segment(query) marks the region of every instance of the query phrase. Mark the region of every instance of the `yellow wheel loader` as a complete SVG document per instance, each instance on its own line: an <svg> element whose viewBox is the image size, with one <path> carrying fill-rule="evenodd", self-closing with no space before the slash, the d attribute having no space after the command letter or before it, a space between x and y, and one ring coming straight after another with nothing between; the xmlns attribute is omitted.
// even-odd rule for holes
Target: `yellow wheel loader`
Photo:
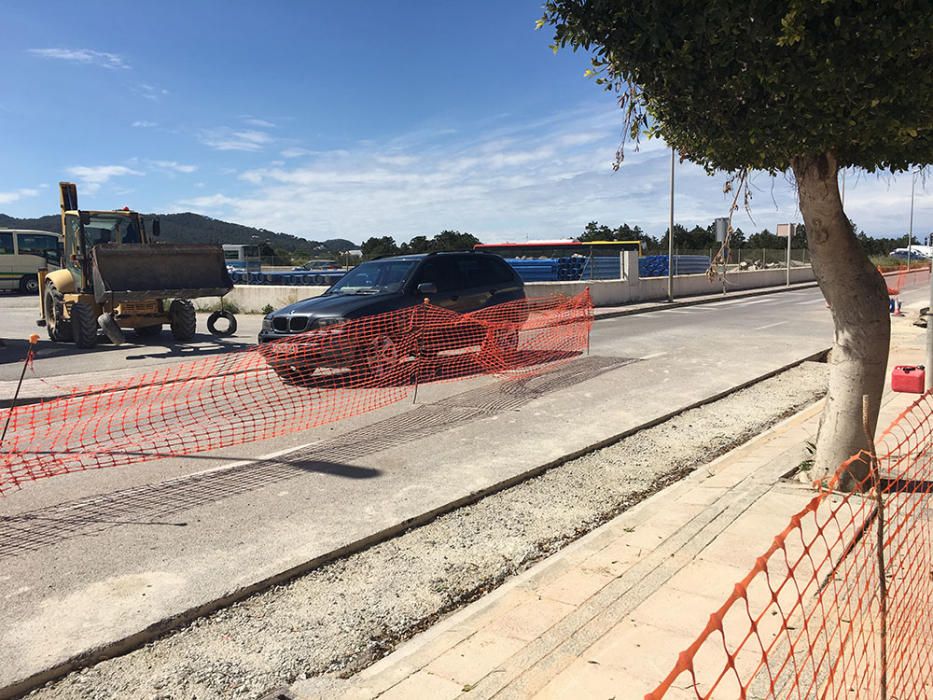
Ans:
<svg viewBox="0 0 933 700"><path fill-rule="evenodd" d="M141 215L128 209L112 211L79 211L76 184L61 182L60 187L63 242L62 269L51 271L39 270L40 318L37 324L46 327L52 341L72 341L81 349L95 347L101 330L116 344L123 342L123 329L133 329L139 337L156 336L167 323L175 339L184 342L192 339L196 329L196 314L191 298L225 295L233 287L220 245L174 244L155 242L161 232L158 218L151 221L151 231L147 232Z"/></svg>

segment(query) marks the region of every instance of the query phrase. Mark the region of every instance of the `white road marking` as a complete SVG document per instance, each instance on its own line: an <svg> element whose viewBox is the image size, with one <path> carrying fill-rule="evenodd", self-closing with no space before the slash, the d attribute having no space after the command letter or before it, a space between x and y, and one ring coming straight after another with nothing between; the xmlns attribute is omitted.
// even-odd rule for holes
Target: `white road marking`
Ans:
<svg viewBox="0 0 933 700"><path fill-rule="evenodd" d="M659 352L647 355L640 358L642 360L646 360L655 358L663 356L669 354L665 351L661 351L663 352Z"/></svg>
<svg viewBox="0 0 933 700"><path fill-rule="evenodd" d="M788 321L781 321L777 322L758 327L753 329L754 330L758 331L776 327L788 323Z"/></svg>

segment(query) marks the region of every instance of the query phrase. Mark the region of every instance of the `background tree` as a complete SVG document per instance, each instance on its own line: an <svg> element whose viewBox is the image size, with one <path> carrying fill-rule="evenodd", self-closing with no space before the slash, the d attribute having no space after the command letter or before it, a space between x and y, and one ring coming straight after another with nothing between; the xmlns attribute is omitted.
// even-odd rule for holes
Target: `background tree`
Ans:
<svg viewBox="0 0 933 700"><path fill-rule="evenodd" d="M865 254L842 208L838 186L839 167L902 171L930 163L933 156L933 6L928 0L861 0L758 2L743 0L684 0L662 4L652 0L546 0L542 23L554 27L555 49L564 46L591 51L597 81L618 94L627 133L635 138L645 131L664 138L686 160L735 174L740 188L749 170L793 171L815 275L832 310L835 327L828 398L817 442L816 471L827 475L854 452L872 447L861 426L862 395L870 397L869 426L875 429L885 375L890 333L885 282ZM848 474L841 486L851 488L863 472Z"/></svg>
<svg viewBox="0 0 933 700"><path fill-rule="evenodd" d="M602 241L606 241L613 240L612 231L608 226L599 224L595 221L590 221L585 227L583 232L578 238L579 242Z"/></svg>
<svg viewBox="0 0 933 700"><path fill-rule="evenodd" d="M419 254L426 253L431 251L431 244L426 236L414 236L409 242L400 244L399 249L400 254Z"/></svg>
<svg viewBox="0 0 933 700"><path fill-rule="evenodd" d="M777 236L766 228L761 231L751 235L748 239L748 247L754 249L781 249L786 248L786 239Z"/></svg>
<svg viewBox="0 0 933 700"><path fill-rule="evenodd" d="M735 228L730 238L730 246L733 250L745 247L747 242L745 234L741 228Z"/></svg>
<svg viewBox="0 0 933 700"><path fill-rule="evenodd" d="M367 260L383 256L399 254L399 249L394 240L391 236L383 236L381 237L372 237L363 242L360 249L363 254L363 258Z"/></svg>
<svg viewBox="0 0 933 700"><path fill-rule="evenodd" d="M481 242L478 238L468 233L462 233L458 231L445 230L434 236L432 243L432 250L437 251L465 251L472 250L474 246Z"/></svg>

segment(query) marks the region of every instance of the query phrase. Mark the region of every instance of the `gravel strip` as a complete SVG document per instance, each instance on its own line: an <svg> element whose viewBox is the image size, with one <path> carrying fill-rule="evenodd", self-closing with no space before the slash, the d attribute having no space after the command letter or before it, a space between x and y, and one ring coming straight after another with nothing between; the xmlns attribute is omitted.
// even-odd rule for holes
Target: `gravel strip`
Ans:
<svg viewBox="0 0 933 700"><path fill-rule="evenodd" d="M133 698L186 699L256 698L274 688L328 672L349 675L364 668L443 615L471 601L672 482L754 436L821 397L826 391L828 372L826 364L806 363L778 376L643 431L399 536L204 618L141 649L72 674L31 693L29 698Z"/></svg>

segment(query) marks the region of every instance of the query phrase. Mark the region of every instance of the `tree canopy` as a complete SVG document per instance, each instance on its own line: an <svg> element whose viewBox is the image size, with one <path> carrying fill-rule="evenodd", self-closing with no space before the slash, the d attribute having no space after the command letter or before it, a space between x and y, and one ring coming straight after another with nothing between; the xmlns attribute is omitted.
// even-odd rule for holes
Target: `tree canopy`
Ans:
<svg viewBox="0 0 933 700"><path fill-rule="evenodd" d="M404 254L416 254L440 251L463 251L470 250L481 241L472 234L449 230L443 230L430 239L422 235L413 237L410 241L397 244L392 236L372 237L363 242L361 248L364 258L369 259L384 256Z"/></svg>
<svg viewBox="0 0 933 700"><path fill-rule="evenodd" d="M644 132L660 135L683 156L711 170L741 171L745 169L786 170L796 157L833 153L839 167L902 170L932 161L933 135L933 4L927 0L784 0L688 0L660 3L650 0L547 0L541 22L554 25L555 49L566 45L591 51L598 82L618 93L632 138Z"/></svg>

